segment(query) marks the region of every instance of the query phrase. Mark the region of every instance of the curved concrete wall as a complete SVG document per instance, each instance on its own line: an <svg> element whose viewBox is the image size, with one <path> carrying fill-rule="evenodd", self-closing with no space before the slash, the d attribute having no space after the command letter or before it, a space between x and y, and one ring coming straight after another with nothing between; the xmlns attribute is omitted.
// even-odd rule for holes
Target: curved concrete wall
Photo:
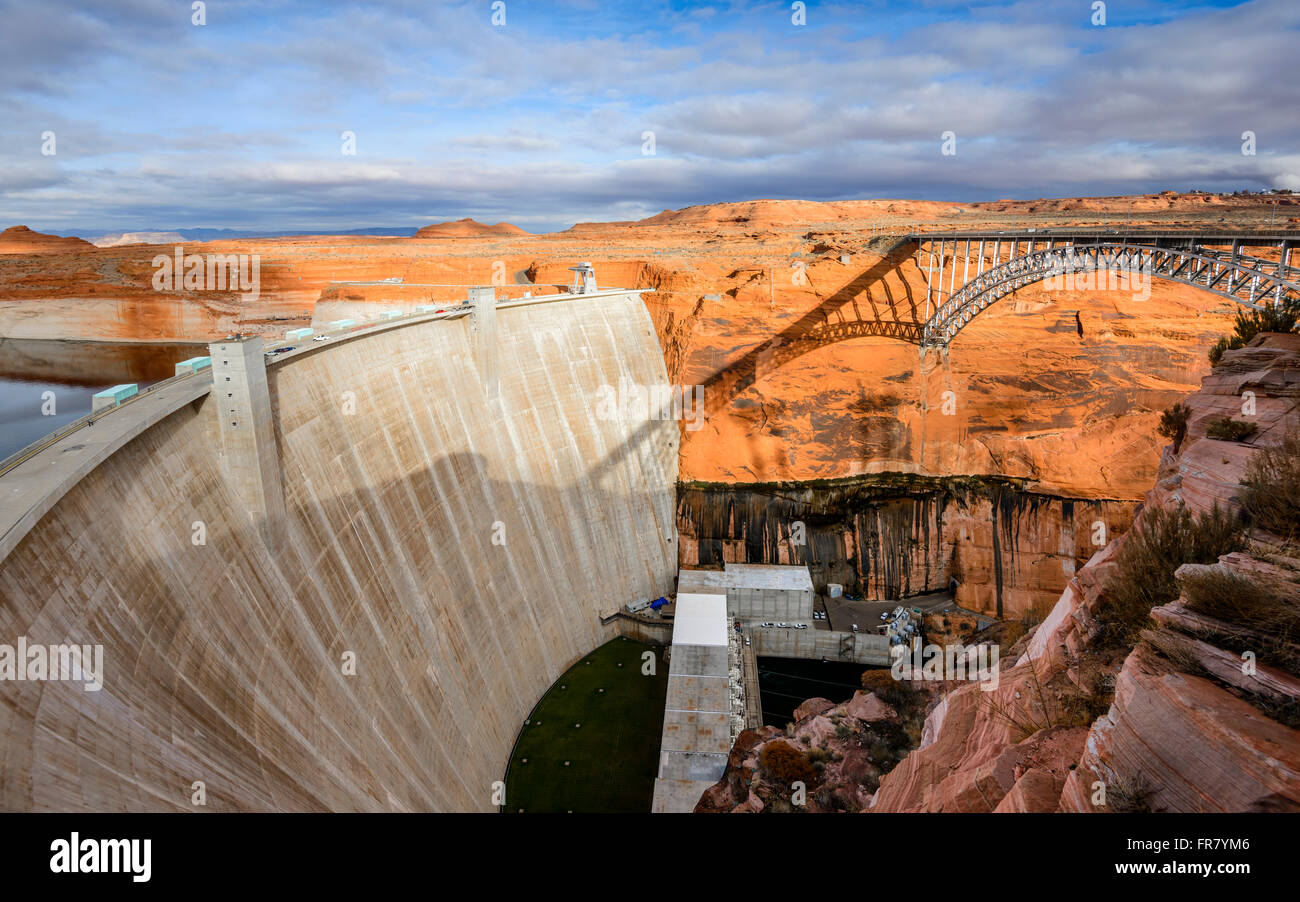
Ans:
<svg viewBox="0 0 1300 902"><path fill-rule="evenodd" d="M475 374L472 319L417 323L364 335L289 358L267 372L287 513L278 548L269 548L225 475L214 397L207 395L159 421L93 470L54 505L0 564L0 642L103 644L104 688L96 693L70 682L0 682L0 809L191 810L192 783L204 781L209 810L489 810L515 735L536 700L573 661L615 633L597 615L633 599L670 591L676 568L674 509L678 432L672 421L601 419L595 406L598 386L668 381L650 318L635 293L503 309L495 317L501 376L499 401L486 397ZM343 673L344 652L356 653L356 676ZM194 545L194 522L206 524L206 544Z"/></svg>

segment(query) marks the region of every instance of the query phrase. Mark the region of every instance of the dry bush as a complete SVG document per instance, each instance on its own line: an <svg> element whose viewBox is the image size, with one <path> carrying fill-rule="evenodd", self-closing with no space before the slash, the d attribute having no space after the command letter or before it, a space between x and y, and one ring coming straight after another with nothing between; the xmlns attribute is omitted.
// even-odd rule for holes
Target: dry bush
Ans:
<svg viewBox="0 0 1300 902"><path fill-rule="evenodd" d="M1207 436L1214 439L1237 442L1243 441L1255 435L1258 430L1258 424L1250 422L1235 420L1227 416L1211 419L1207 425L1206 432Z"/></svg>
<svg viewBox="0 0 1300 902"><path fill-rule="evenodd" d="M1164 411L1157 429L1158 433L1172 442L1173 446L1173 452L1177 454L1186 436L1187 425L1191 409L1178 402Z"/></svg>
<svg viewBox="0 0 1300 902"><path fill-rule="evenodd" d="M808 749L806 753L806 758L814 765L823 764L833 760L832 753L827 749L819 746Z"/></svg>
<svg viewBox="0 0 1300 902"><path fill-rule="evenodd" d="M1247 629L1252 633L1251 637L1217 643L1232 646L1234 651L1253 651L1260 662L1274 665L1300 675L1300 607L1300 601L1286 596L1278 589L1259 580L1218 570L1210 570L1182 580L1182 593L1189 609Z"/></svg>
<svg viewBox="0 0 1300 902"><path fill-rule="evenodd" d="M784 740L773 740L764 745L759 756L759 767L763 773L777 783L789 788L795 781L802 781L809 787L817 780L817 772L805 754Z"/></svg>
<svg viewBox="0 0 1300 902"><path fill-rule="evenodd" d="M1221 555L1244 548L1244 531L1231 514L1216 507L1210 512L1195 517L1181 504L1175 508L1154 507L1145 512L1140 527L1128 532L1105 591L1107 603L1097 614L1101 641L1132 646L1141 630L1149 626L1151 609L1174 600L1180 592L1173 573L1184 563L1213 564Z"/></svg>
<svg viewBox="0 0 1300 902"><path fill-rule="evenodd" d="M905 682L894 679L889 670L870 670L863 673L861 680L863 689L874 694L882 701L901 713L919 704L924 704L924 698L917 698L920 694Z"/></svg>
<svg viewBox="0 0 1300 902"><path fill-rule="evenodd" d="M1296 538L1300 532L1300 430L1291 428L1279 446L1262 449L1253 456L1247 467L1243 483L1245 490L1242 495L1243 506L1255 525L1289 541Z"/></svg>
<svg viewBox="0 0 1300 902"><path fill-rule="evenodd" d="M1151 800L1153 791L1142 777L1136 775L1132 777L1118 777L1106 783L1106 792L1107 808L1114 813L1150 813L1154 811Z"/></svg>

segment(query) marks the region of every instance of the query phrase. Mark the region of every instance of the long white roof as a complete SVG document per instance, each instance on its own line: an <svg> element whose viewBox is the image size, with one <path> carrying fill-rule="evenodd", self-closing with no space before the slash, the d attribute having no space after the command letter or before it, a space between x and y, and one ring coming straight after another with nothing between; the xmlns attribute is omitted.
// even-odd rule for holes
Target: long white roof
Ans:
<svg viewBox="0 0 1300 902"><path fill-rule="evenodd" d="M725 596L713 594L687 594L678 593L674 618L673 645L727 646L727 617Z"/></svg>

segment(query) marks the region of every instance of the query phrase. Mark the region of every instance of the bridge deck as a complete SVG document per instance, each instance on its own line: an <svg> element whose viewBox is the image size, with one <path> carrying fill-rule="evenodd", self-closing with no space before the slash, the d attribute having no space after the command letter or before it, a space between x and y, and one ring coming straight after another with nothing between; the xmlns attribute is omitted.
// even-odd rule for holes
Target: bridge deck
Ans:
<svg viewBox="0 0 1300 902"><path fill-rule="evenodd" d="M1070 229L1042 228L1021 230L961 230L907 233L908 240L921 242L981 240L1024 241L1049 239L1082 242L1128 242L1147 245L1161 246L1165 242L1232 246L1235 242L1242 246L1280 246L1284 242L1300 245L1300 230L1276 230L1181 229Z"/></svg>

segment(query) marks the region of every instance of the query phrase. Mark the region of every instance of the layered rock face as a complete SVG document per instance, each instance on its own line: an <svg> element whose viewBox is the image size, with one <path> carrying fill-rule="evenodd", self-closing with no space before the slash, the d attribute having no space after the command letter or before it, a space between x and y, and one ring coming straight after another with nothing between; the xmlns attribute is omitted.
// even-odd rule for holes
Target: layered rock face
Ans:
<svg viewBox="0 0 1300 902"><path fill-rule="evenodd" d="M678 496L678 525L683 566L709 566L726 562L808 564L815 584L838 583L867 598L898 598L951 588L959 605L1000 618L1015 618L1034 608L1052 605L1077 568L1113 535L1128 527L1136 504L1124 501L1074 501L1028 491L1023 485L1010 480L860 477L824 485L684 485Z"/></svg>
<svg viewBox="0 0 1300 902"><path fill-rule="evenodd" d="M1279 448L1300 429L1300 335L1263 335L1240 351L1231 352L1188 400L1188 430L1177 451L1165 448L1156 487L1149 492L1132 531L1110 542L1076 573L1045 620L1011 647L995 682L919 683L920 694L872 673L871 685L909 704L931 705L913 750L890 769L889 751L850 711L867 708L862 692L845 706L814 698L797 709L795 724L741 735L724 778L701 798L699 811L834 810L900 812L1300 811L1300 647L1295 644L1294 624L1300 623L1300 556L1294 524L1273 531L1255 520L1244 550L1227 553L1211 564L1185 564L1177 569L1178 599L1155 608L1136 646L1108 639L1099 626L1115 602L1116 580L1131 578L1118 562L1160 511L1240 511L1249 460L1268 448ZM1247 443L1223 441L1206 435L1215 418L1229 412L1240 419L1244 392L1253 393L1255 434ZM791 745L803 765L774 774L763 766L763 749L775 743ZM802 806L794 800L787 777L799 769L809 789ZM1227 592L1206 596L1206 586L1227 586Z"/></svg>
<svg viewBox="0 0 1300 902"><path fill-rule="evenodd" d="M1003 672L998 690L986 693L973 683L954 690L930 713L922 745L883 779L873 801L873 811L1089 811L1144 810L1199 811L1300 810L1300 732L1294 728L1300 685L1294 667L1294 639L1271 639L1267 623L1296 617L1300 604L1300 560L1294 540L1255 525L1246 551L1228 554L1212 565L1185 565L1177 571L1181 597L1152 611L1153 625L1130 654L1100 649L1097 618L1111 602L1107 589L1117 576L1119 554L1156 509L1239 510L1248 460L1300 427L1300 336L1264 335L1240 351L1230 352L1185 405L1192 411L1180 450L1165 449L1157 482L1131 532L1102 549L1074 578L1047 619L1023 642L1019 660ZM1268 622L1205 614L1198 589L1204 579L1227 579L1231 595L1272 599ZM1242 418L1242 392L1254 393L1257 434L1246 444L1209 438L1206 426L1225 411ZM1030 755L1050 735L1055 743L1051 755ZM1109 706L1098 718L1090 713L1100 704Z"/></svg>
<svg viewBox="0 0 1300 902"><path fill-rule="evenodd" d="M624 378L648 382L666 378L649 319L638 298L624 295L501 310L495 325L501 365L499 393L485 391L477 375L479 341L468 319L403 325L314 348L268 369L275 466L283 483L283 528L263 532L243 499L217 423L225 414L221 387L148 426L56 501L0 563L0 643L102 645L102 690L86 692L79 681L0 681L0 810L189 811L195 781L206 784L206 810L489 810L519 726L547 687L577 659L615 634L598 615L622 603L671 591L677 561L672 520L678 438L671 422L601 417L594 387ZM95 432L110 430L126 408L99 419Z"/></svg>

